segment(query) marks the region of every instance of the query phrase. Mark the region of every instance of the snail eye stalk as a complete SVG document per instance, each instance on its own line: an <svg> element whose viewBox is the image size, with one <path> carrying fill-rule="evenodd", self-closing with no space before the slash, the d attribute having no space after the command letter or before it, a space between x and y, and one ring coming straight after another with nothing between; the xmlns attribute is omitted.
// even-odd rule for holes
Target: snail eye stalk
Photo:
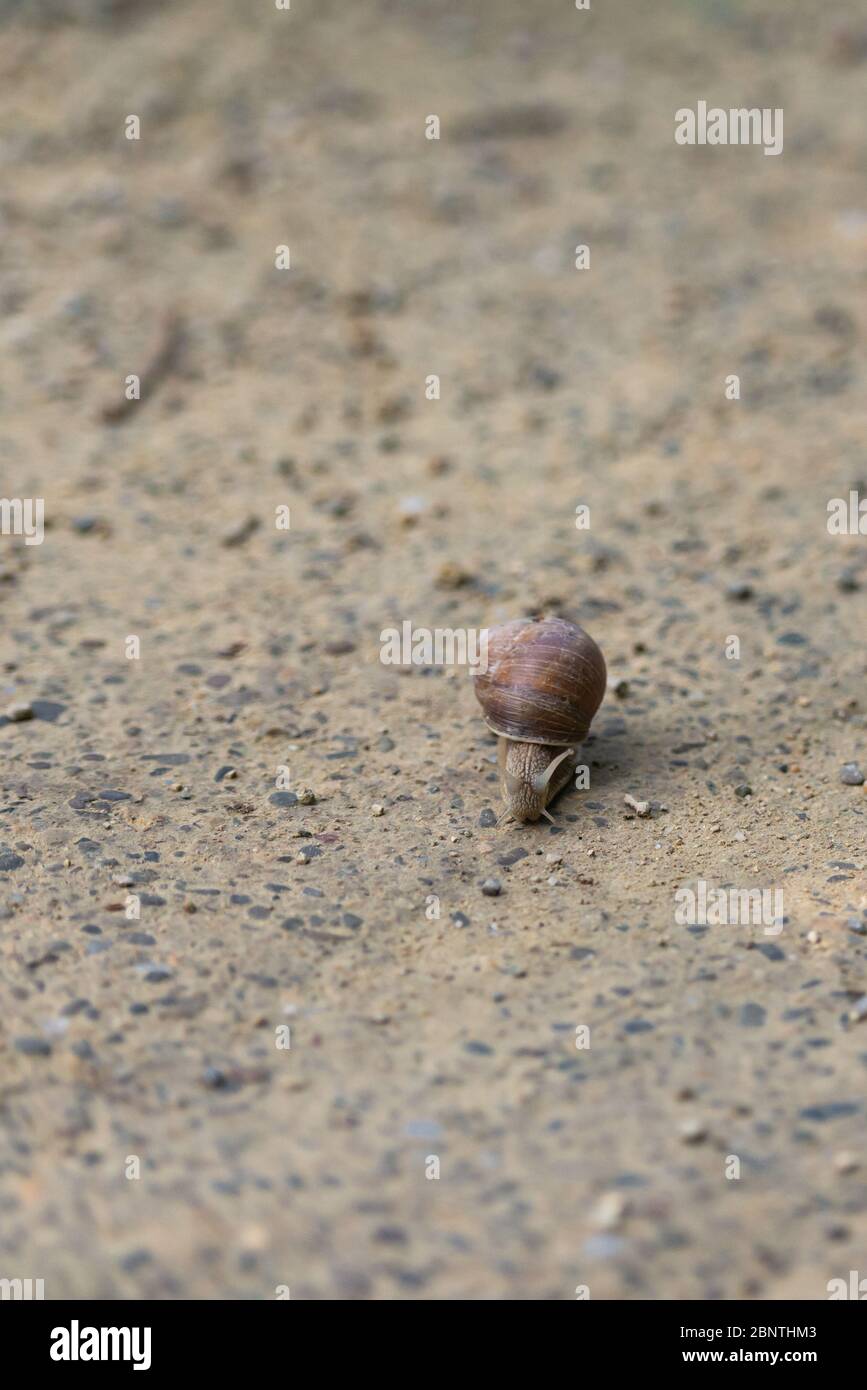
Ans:
<svg viewBox="0 0 867 1390"><path fill-rule="evenodd" d="M548 785L556 769L565 759L574 755L574 749L568 748L551 761L547 768L533 779L532 784L534 790L538 792L543 792Z"/></svg>

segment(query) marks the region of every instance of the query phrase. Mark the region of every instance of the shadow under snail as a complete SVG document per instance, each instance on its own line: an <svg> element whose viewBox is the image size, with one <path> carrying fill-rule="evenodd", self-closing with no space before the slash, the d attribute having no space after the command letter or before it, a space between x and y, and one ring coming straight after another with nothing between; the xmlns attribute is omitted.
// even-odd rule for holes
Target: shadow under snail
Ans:
<svg viewBox="0 0 867 1390"><path fill-rule="evenodd" d="M537 619L518 619L488 630L487 669L476 673L473 684L488 727L498 736L498 762L506 811L501 819L511 817L521 822L536 822L542 815L552 821L547 806L574 775L578 749L605 694L607 674L604 658L597 644L581 627L557 616Z"/></svg>

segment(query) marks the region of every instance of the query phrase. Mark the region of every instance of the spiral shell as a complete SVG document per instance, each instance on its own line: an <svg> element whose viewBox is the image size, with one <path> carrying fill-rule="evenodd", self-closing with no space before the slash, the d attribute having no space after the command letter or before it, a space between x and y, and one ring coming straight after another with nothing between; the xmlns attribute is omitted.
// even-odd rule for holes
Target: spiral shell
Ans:
<svg viewBox="0 0 867 1390"><path fill-rule="evenodd" d="M489 728L503 738L544 745L563 746L582 741L604 696L607 676L605 662L598 646L582 628L557 616L539 619L516 619L489 631L487 671L476 673L473 685Z"/></svg>

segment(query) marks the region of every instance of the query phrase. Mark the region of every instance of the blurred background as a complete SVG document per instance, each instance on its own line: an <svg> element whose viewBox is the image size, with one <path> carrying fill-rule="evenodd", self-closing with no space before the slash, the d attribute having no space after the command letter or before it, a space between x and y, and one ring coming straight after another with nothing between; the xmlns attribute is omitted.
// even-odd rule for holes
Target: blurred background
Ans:
<svg viewBox="0 0 867 1390"><path fill-rule="evenodd" d="M864 1048L848 1012L864 994L865 794L838 774L864 747L865 538L827 535L827 501L866 486L863 332L867 255L867 20L860 4L594 0L507 0L137 4L122 0L0 3L0 463L4 496L45 499L45 544L0 536L3 702L31 709L2 720L0 1277L44 1277L47 1297L321 1298L574 1298L816 1298L865 1258ZM590 743L591 789L558 802L558 826L499 833L495 751L464 679L381 666L378 633L392 624L475 627L542 610L576 616L602 645L613 682ZM674 891L696 879L786 890L786 931L674 926ZM675 144L674 111L697 104L784 109L784 152ZM625 793L654 802L649 819L625 818ZM279 767L317 799L274 790ZM124 401L129 375L141 377L141 401ZM290 1025L292 1049L275 1049L275 1028Z"/></svg>

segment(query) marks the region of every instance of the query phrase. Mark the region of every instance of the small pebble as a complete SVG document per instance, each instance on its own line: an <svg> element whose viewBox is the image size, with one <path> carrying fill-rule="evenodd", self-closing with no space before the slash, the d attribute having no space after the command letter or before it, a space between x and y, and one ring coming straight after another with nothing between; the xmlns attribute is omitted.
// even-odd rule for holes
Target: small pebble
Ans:
<svg viewBox="0 0 867 1390"><path fill-rule="evenodd" d="M855 761L843 764L840 775L840 780L843 784L857 786L863 785L865 781L865 775Z"/></svg>
<svg viewBox="0 0 867 1390"><path fill-rule="evenodd" d="M651 810L650 802L637 800L627 793L624 797L624 803L632 809L638 817L645 818L650 816Z"/></svg>
<svg viewBox="0 0 867 1390"><path fill-rule="evenodd" d="M491 878L484 881L481 887L482 895L493 897L497 896L501 893L501 881Z"/></svg>
<svg viewBox="0 0 867 1390"><path fill-rule="evenodd" d="M45 1057L51 1055L52 1049L50 1042L43 1038L32 1036L24 1036L14 1039L14 1045L16 1050L26 1055Z"/></svg>
<svg viewBox="0 0 867 1390"><path fill-rule="evenodd" d="M218 1068L211 1066L207 1066L202 1073L202 1084L211 1089L222 1089L228 1085L228 1078L224 1072Z"/></svg>
<svg viewBox="0 0 867 1390"><path fill-rule="evenodd" d="M22 722L30 720L36 716L32 705L28 702L15 702L6 707L4 713L6 718L11 722Z"/></svg>
<svg viewBox="0 0 867 1390"><path fill-rule="evenodd" d="M379 803L372 803L370 808L371 814L375 817L383 816L385 809L383 805Z"/></svg>
<svg viewBox="0 0 867 1390"><path fill-rule="evenodd" d="M707 1138L707 1129L704 1123L693 1117L681 1122L678 1128L682 1142L690 1144L699 1144Z"/></svg>
<svg viewBox="0 0 867 1390"><path fill-rule="evenodd" d="M611 1230L620 1225L628 1210L628 1201L620 1192L610 1192L602 1195L590 1215L590 1223L601 1230Z"/></svg>
<svg viewBox="0 0 867 1390"><path fill-rule="evenodd" d="M527 857L528 851L522 847L518 847L497 857L497 863L502 866L507 867L511 866L523 858Z"/></svg>
<svg viewBox="0 0 867 1390"><path fill-rule="evenodd" d="M740 581L730 584L726 590L727 597L740 602L745 602L752 598L754 593L753 587L748 583Z"/></svg>
<svg viewBox="0 0 867 1390"><path fill-rule="evenodd" d="M258 517L249 514L247 517L235 523L224 531L220 539L220 544L225 547L232 548L244 544L255 532L259 528L260 522Z"/></svg>
<svg viewBox="0 0 867 1390"><path fill-rule="evenodd" d="M447 590L456 590L469 585L473 582L474 576L453 560L443 563L437 573L435 580L436 587Z"/></svg>
<svg viewBox="0 0 867 1390"><path fill-rule="evenodd" d="M764 1026L766 1019L766 1011L762 1006L752 1002L743 1004L740 1013L740 1022L742 1026L752 1028Z"/></svg>
<svg viewBox="0 0 867 1390"><path fill-rule="evenodd" d="M131 1273L151 1262L153 1257L150 1252L145 1249L136 1249L125 1255L121 1261L121 1266L124 1272Z"/></svg>
<svg viewBox="0 0 867 1390"><path fill-rule="evenodd" d="M838 1152L834 1157L833 1162L835 1170L842 1175L848 1174L857 1171L860 1166L861 1161L858 1155L849 1151Z"/></svg>
<svg viewBox="0 0 867 1390"><path fill-rule="evenodd" d="M853 1022L860 1022L867 1019L867 993L859 999L849 1011L848 1018Z"/></svg>
<svg viewBox="0 0 867 1390"><path fill-rule="evenodd" d="M106 523L96 516L88 514L73 518L71 525L74 532L81 535L85 535L101 531L105 532L106 528Z"/></svg>
<svg viewBox="0 0 867 1390"><path fill-rule="evenodd" d="M415 525L419 519L425 512L428 504L424 498L417 496L405 496L398 502L398 512L399 518L403 525L408 526Z"/></svg>

